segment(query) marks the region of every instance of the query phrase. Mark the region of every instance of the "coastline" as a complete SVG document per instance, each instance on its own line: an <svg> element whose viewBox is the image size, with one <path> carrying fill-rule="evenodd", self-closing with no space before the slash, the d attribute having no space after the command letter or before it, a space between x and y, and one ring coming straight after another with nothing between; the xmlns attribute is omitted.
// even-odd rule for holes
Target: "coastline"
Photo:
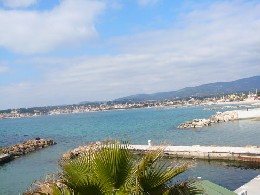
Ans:
<svg viewBox="0 0 260 195"><path fill-rule="evenodd" d="M177 104L168 104L164 102L164 103L149 105L148 106L144 103L130 104L120 104L112 106L100 107L81 109L76 109L72 110L68 109L55 109L43 114L31 114L27 113L21 114L23 113L0 114L0 119L26 118L54 115L58 115L75 114L93 112L102 112L120 110L141 109L147 108L148 109L156 108L157 109L161 109L172 108L170 109L179 108L203 106L221 105L225 106L224 107L228 105L238 105L247 107L254 106L259 106L260 108L260 100L255 100L233 101L224 101L226 102L214 101L210 100L208 101L204 100L200 102L196 101L192 103L190 103L187 101L182 101Z"/></svg>
<svg viewBox="0 0 260 195"><path fill-rule="evenodd" d="M218 102L215 104L220 105L255 105L253 104L258 105L260 106L260 100L245 100L243 101L239 101L225 102Z"/></svg>

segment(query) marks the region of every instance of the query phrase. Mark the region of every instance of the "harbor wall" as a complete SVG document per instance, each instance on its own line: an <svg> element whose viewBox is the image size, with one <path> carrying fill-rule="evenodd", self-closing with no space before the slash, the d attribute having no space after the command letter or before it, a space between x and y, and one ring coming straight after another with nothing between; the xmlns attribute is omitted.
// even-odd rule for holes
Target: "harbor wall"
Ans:
<svg viewBox="0 0 260 195"><path fill-rule="evenodd" d="M211 146L201 146L197 145L193 146L160 146L138 145L130 145L129 148L135 152L140 154L145 152L160 149L164 150L163 151L165 156L181 158L188 158L192 159L194 158L201 159L214 160L212 159L219 160L225 160L240 161L258 163L260 164L260 148L256 147L257 146L245 147L233 147Z"/></svg>
<svg viewBox="0 0 260 195"><path fill-rule="evenodd" d="M260 165L260 147L256 146L235 147L225 146L202 146L198 145L188 146L155 146L151 144L151 140L148 140L148 145L123 145L132 151L136 154L143 154L150 151L157 150L162 150L165 156L169 157L178 158L200 159L213 160L222 160L239 161L248 162ZM87 145L76 148L63 154L62 158L67 159L72 159L78 156L82 153L86 152L90 150L95 150L100 148L101 142L96 143Z"/></svg>

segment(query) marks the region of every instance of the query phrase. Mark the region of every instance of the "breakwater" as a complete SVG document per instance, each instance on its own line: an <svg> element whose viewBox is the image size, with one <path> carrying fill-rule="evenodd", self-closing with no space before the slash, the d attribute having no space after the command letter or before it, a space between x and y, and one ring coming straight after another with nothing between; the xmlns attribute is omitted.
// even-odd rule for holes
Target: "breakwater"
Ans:
<svg viewBox="0 0 260 195"><path fill-rule="evenodd" d="M252 110L246 109L248 110L238 110L222 112L218 112L214 115L207 119L194 119L191 121L187 121L183 123L176 127L181 129L185 128L199 128L203 127L210 126L217 123L224 122L232 121L242 119L260 118L260 109L250 109Z"/></svg>
<svg viewBox="0 0 260 195"><path fill-rule="evenodd" d="M10 146L2 148L0 148L0 164L2 164L10 161L21 156L40 149L53 145L57 143L50 139L43 139L37 138L35 139L26 141L22 143L17 144Z"/></svg>
<svg viewBox="0 0 260 195"><path fill-rule="evenodd" d="M93 143L82 146L79 146L79 147L72 150L68 151L62 155L62 158L65 159L72 159L80 155L81 154L90 150L94 150L100 148L100 147L102 143L102 142L97 141L96 143Z"/></svg>
<svg viewBox="0 0 260 195"><path fill-rule="evenodd" d="M133 150L135 153L140 154L150 151L156 150L160 148L161 149L162 149L165 155L166 156L178 158L200 159L213 160L223 160L238 161L256 163L254 164L260 165L260 147L256 146L237 147L221 146L202 146L198 145L188 146L159 146L139 145L129 145L129 149Z"/></svg>
<svg viewBox="0 0 260 195"><path fill-rule="evenodd" d="M211 160L225 160L238 161L255 163L260 165L260 147L258 146L233 147L229 146L202 146L198 145L188 146L153 146L150 141L147 145L128 145L127 147L131 150L136 154L143 154L147 152L160 149L163 150L165 156L169 157L178 158L185 158L194 159L192 158ZM83 146L80 146L73 150L66 152L61 158L68 159L72 159L89 150L93 150L98 149L101 145L100 141L96 143Z"/></svg>

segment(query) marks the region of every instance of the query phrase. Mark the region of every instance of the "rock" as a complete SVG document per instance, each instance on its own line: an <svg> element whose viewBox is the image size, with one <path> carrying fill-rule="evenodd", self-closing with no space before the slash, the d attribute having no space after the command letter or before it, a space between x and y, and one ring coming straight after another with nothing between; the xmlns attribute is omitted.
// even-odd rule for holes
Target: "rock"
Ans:
<svg viewBox="0 0 260 195"><path fill-rule="evenodd" d="M72 159L80 155L85 152L90 150L94 150L99 149L102 144L102 142L98 142L90 144L84 146L80 146L77 148L73 150L69 151L64 154L63 153L62 159Z"/></svg>
<svg viewBox="0 0 260 195"><path fill-rule="evenodd" d="M179 125L177 128L200 128L206 126L211 126L209 125L221 122L226 122L238 119L238 112L236 111L228 111L224 112L218 112L214 115L213 115L208 119L194 119L191 121L187 121Z"/></svg>
<svg viewBox="0 0 260 195"><path fill-rule="evenodd" d="M15 157L15 158L29 153L36 150L47 147L51 145L57 144L52 140L38 139L34 139L36 140L29 140L24 142L20 144L15 144L15 145L3 148L2 149L2 153L4 154L8 154Z"/></svg>
<svg viewBox="0 0 260 195"><path fill-rule="evenodd" d="M11 161L13 158L13 156L9 154L0 154L0 164L1 164Z"/></svg>
<svg viewBox="0 0 260 195"><path fill-rule="evenodd" d="M210 126L211 124L211 120L209 119L193 119L195 120L185 122L179 125L177 128L198 128L206 126Z"/></svg>

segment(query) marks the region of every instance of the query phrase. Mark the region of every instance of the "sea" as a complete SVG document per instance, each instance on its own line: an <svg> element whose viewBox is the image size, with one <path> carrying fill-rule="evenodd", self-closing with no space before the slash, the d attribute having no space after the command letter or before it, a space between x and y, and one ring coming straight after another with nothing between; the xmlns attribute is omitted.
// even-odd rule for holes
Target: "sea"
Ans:
<svg viewBox="0 0 260 195"><path fill-rule="evenodd" d="M170 107L104 111L102 112L93 112L74 114L53 115L25 118L16 118L0 120L0 147L2 147L14 144L38 137L55 140L57 144L21 157L0 166L0 195L16 195L21 194L30 188L31 184L38 180L44 180L48 174L57 173L58 169L57 163L62 154L81 145L110 139L125 140L133 144L147 144L147 140L151 140L152 144L158 145L162 144L167 145L203 145L233 146L260 145L260 120L242 120L216 124L208 127L192 129L176 129L180 123L197 118L208 118L219 110L204 110L205 106L193 106L179 108ZM233 191L255 177L260 174L260 168L247 164L223 161L219 161L197 160L192 168L176 178L177 180L190 179L200 177L211 181Z"/></svg>

